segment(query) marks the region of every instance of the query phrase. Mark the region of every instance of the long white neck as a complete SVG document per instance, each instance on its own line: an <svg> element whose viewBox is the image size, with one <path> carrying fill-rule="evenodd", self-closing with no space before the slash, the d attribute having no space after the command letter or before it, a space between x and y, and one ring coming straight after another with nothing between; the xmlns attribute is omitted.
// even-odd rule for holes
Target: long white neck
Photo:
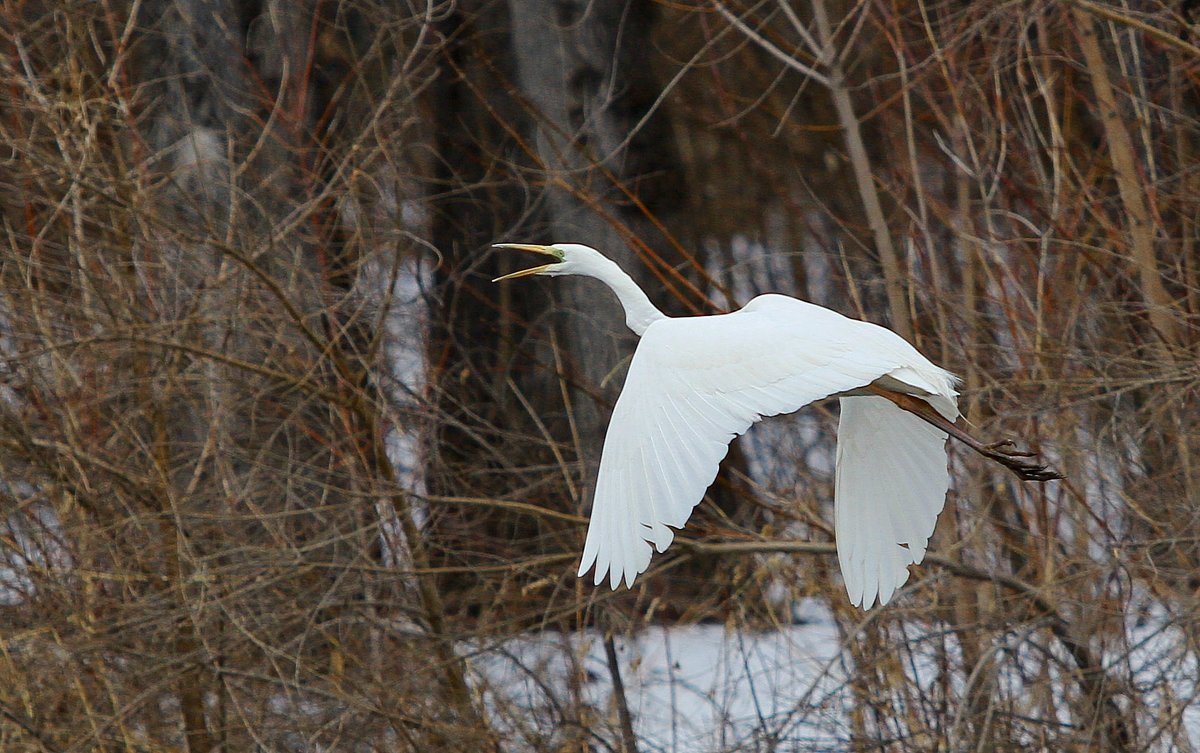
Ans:
<svg viewBox="0 0 1200 753"><path fill-rule="evenodd" d="M589 270L587 274L605 283L615 294L624 308L627 326L639 336L643 335L648 327L654 322L668 317L653 305L647 296L628 274L627 274L615 263L605 257L604 263Z"/></svg>

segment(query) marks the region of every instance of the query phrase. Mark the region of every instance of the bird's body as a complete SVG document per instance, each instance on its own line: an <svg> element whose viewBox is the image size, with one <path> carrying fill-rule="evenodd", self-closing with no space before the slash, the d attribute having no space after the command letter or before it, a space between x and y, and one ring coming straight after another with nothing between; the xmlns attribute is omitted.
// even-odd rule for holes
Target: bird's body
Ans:
<svg viewBox="0 0 1200 753"><path fill-rule="evenodd" d="M732 314L662 319L650 324L639 343L606 434L580 575L595 564L597 584L608 574L610 585L629 583L649 565L652 547L664 552L714 479L730 442L762 417L791 412L822 398L842 394L835 484L836 538L844 578L853 603L870 606L877 594L883 603L907 577L907 564L921 561L949 485L945 447L947 435L879 396L847 394L883 378L894 388L923 397L952 422L957 416L953 378L889 330L784 295L763 295Z"/></svg>
<svg viewBox="0 0 1200 753"><path fill-rule="evenodd" d="M730 442L762 417L791 412L823 397L840 396L841 408L835 478L835 533L840 565L851 602L868 609L876 599L885 604L908 577L908 564L921 562L949 486L945 431L868 390L874 385L919 398L951 424L958 416L954 378L892 331L783 295L760 295L739 311L721 315L675 318L664 316L618 266L589 247L567 244L549 246L507 245L557 256L559 262L513 274L584 274L605 281L624 305L628 326L641 336L605 438L580 574L595 566L595 583L631 584L648 566L654 549L664 552L714 479Z"/></svg>

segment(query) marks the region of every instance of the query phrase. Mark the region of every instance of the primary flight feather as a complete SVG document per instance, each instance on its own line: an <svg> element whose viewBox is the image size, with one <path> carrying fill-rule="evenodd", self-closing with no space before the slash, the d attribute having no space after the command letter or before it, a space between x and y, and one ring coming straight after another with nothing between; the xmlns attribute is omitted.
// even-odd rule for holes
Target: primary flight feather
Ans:
<svg viewBox="0 0 1200 753"><path fill-rule="evenodd" d="M606 434L579 576L595 566L594 583L631 584L648 566L654 549L664 552L714 479L730 442L762 417L791 412L822 398L838 395L841 405L835 477L835 533L839 562L850 601L864 608L886 603L908 577L908 565L921 562L948 490L947 431L931 423L941 419L951 425L958 417L955 377L931 362L895 333L873 324L848 318L831 310L782 295L760 295L739 311L721 315L672 318L661 313L621 268L594 249L579 244L499 244L553 257L550 263L497 278L501 280L531 275L583 275L597 278L613 290L624 307L628 326L641 337ZM897 394L921 401L930 416L918 417L881 394Z"/></svg>

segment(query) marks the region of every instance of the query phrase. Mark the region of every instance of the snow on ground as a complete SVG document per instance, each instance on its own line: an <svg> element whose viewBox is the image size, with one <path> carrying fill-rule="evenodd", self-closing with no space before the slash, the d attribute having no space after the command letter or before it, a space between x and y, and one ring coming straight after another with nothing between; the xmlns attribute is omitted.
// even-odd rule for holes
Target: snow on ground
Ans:
<svg viewBox="0 0 1200 753"><path fill-rule="evenodd" d="M845 743L847 695L838 632L830 614L815 602L806 602L799 608L808 621L776 632L727 631L721 624L650 628L631 638L618 638L615 642L626 695L641 750L665 753L767 748L784 740L789 750L831 750ZM617 729L612 680L601 636L593 630L573 635L550 634L514 639L501 650L486 651L472 662L499 723L518 736L520 727L532 724L546 731L562 726L566 720L555 718L556 707L569 690L573 664L586 677L581 690L584 701L595 709L601 720L594 729Z"/></svg>
<svg viewBox="0 0 1200 753"><path fill-rule="evenodd" d="M702 753L740 750L832 751L845 749L850 741L850 715L855 699L848 686L842 636L826 608L814 599L798 604L798 623L777 631L728 630L720 625L658 626L615 641L621 678L641 753ZM499 645L464 647L475 673L475 683L489 703L492 723L507 734L510 751L554 747L582 723L596 750L619 749L620 729L614 687L601 634L591 630L575 634L547 633L510 638ZM1177 714L1186 738L1200 740L1199 670L1173 617L1159 610L1130 628L1137 641L1123 651L1108 655L1114 677L1133 676L1143 729L1174 734L1159 714ZM1021 715L1039 684L1049 678L1060 725L1066 734L1077 721L1071 714L1076 680L1061 673L1073 662L1057 644L1039 647L1030 642L1031 632L1019 631L998 637L993 649L999 662L996 708ZM941 664L948 658L954 666L961 662L956 641L924 640L919 629L907 639L903 662L907 681L956 710L969 680L960 674L940 675ZM882 737L907 734L902 720L880 719ZM593 716L581 721L569 716L566 709L590 707ZM1148 744L1147 750L1174 749L1169 737ZM968 732L957 721L945 732L953 737Z"/></svg>

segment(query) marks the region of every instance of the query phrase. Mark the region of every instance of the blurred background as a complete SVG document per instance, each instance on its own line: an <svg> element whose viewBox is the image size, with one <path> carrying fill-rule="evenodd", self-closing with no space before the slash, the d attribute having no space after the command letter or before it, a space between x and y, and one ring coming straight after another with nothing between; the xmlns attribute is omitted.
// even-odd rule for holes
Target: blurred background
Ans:
<svg viewBox="0 0 1200 753"><path fill-rule="evenodd" d="M1193 751L1200 747L1200 371L1196 361L1200 217L1200 4L1189 0L862 0L697 1L3 0L0 10L0 746L5 751ZM951 445L954 482L927 558L888 607L865 613L850 607L832 553L832 475L837 405L832 400L762 423L737 443L688 527L632 589L614 592L575 578L602 436L635 342L613 297L593 279L488 281L531 260L488 247L500 242L586 242L618 260L668 314L731 311L764 291L791 294L892 328L962 379L962 409L978 435L1034 448L1067 479L1031 485Z"/></svg>

